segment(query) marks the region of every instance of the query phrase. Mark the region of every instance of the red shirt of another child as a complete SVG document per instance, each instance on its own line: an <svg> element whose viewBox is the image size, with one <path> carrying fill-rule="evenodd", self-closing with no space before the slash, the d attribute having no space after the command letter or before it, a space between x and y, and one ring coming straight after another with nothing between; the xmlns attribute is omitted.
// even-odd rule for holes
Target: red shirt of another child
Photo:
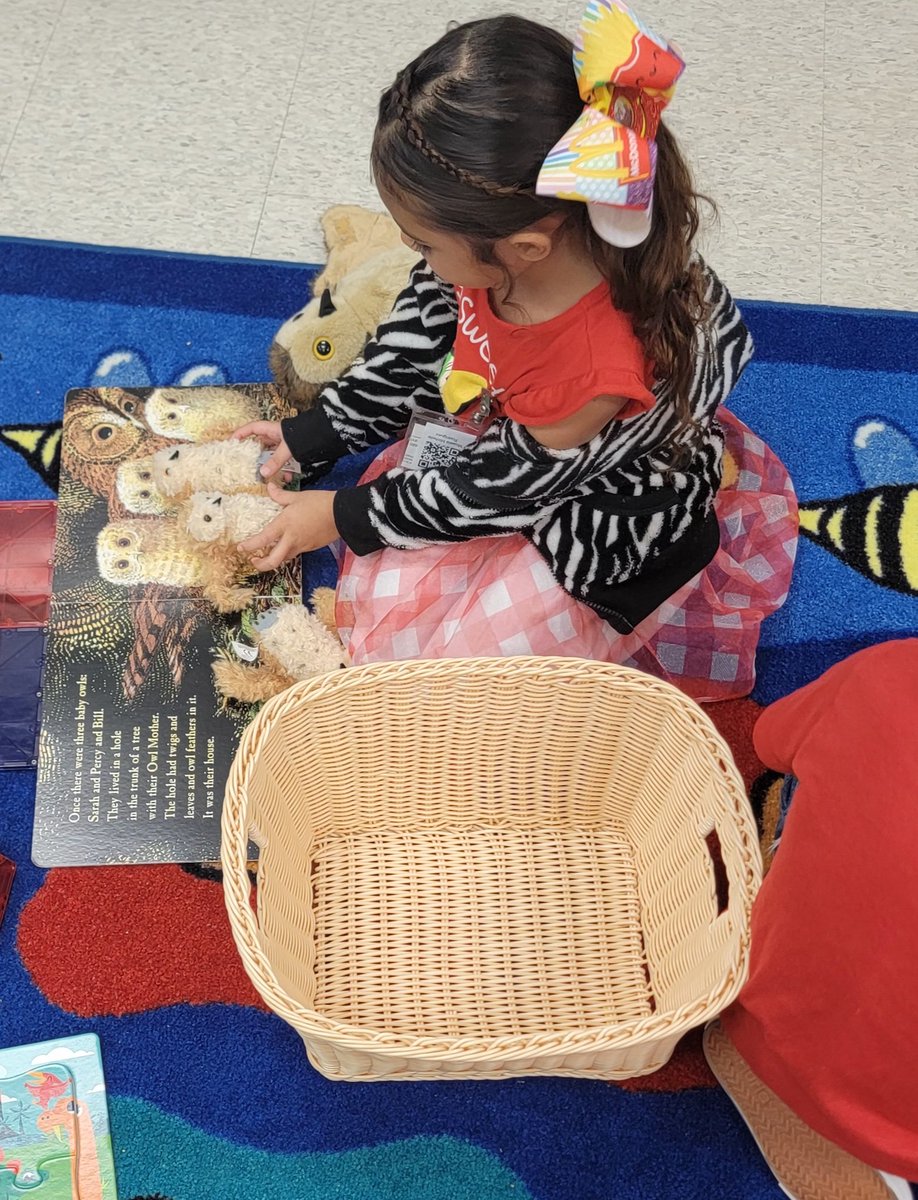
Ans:
<svg viewBox="0 0 918 1200"><path fill-rule="evenodd" d="M569 309L550 320L532 325L514 325L493 314L487 290L456 288L459 312L452 370L480 376L493 393L498 411L525 426L545 426L571 416L597 395L626 398L630 402L618 415L619 419L643 412L654 406L653 375L640 342L632 328L630 317L613 307L608 283L600 283Z"/></svg>
<svg viewBox="0 0 918 1200"><path fill-rule="evenodd" d="M752 1070L813 1129L870 1165L907 1178L918 1179L918 983L918 890L914 880L918 853L918 759L914 742L918 703L918 638L875 645L834 666L818 680L767 708L755 727L754 742L764 764L799 779L778 851L753 908L749 980L723 1019L729 1036Z"/></svg>

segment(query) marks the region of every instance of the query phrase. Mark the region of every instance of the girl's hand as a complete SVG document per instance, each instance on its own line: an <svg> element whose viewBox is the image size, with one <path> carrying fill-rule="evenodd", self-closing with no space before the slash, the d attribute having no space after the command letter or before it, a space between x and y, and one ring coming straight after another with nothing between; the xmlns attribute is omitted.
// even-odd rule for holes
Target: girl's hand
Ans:
<svg viewBox="0 0 918 1200"><path fill-rule="evenodd" d="M239 439L250 437L258 438L265 447L273 451L272 455L260 468L261 477L269 480L291 461L291 453L284 440L280 422L256 421L242 426L234 432L233 437Z"/></svg>
<svg viewBox="0 0 918 1200"><path fill-rule="evenodd" d="M272 483L268 485L269 496L284 508L261 532L240 543L237 550L250 556L255 569L263 572L275 569L283 563L300 555L327 545L339 536L333 517L334 492L324 491L290 492L282 490Z"/></svg>

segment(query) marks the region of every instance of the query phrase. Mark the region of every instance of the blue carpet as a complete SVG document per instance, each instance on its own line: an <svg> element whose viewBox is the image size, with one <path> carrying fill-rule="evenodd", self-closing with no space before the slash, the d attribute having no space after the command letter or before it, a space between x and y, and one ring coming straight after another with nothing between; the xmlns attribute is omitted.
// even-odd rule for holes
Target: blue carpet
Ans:
<svg viewBox="0 0 918 1200"><path fill-rule="evenodd" d="M383 1200L530 1197L534 1200L706 1200L713 1195L765 1200L780 1198L743 1127L720 1092L707 1086L654 1094L576 1080L367 1085L331 1084L307 1066L299 1040L286 1026L255 1008L232 1004L178 1005L123 1016L77 1017L45 998L15 947L18 916L47 876L28 862L34 776L11 772L0 776L0 849L21 865L1 941L0 1045L91 1030L102 1038L123 1199L159 1192L172 1200L260 1200L285 1195ZM747 302L742 308L758 342L758 355L733 398L732 408L775 447L791 471L809 520L789 603L765 626L756 699L765 703L819 674L827 665L872 642L918 632L918 599L910 568L918 559L918 534L906 500L918 481L918 317ZM267 379L266 350L275 329L308 294L312 268L288 264L205 258L0 239L0 444L0 499L52 496L40 475L42 439L24 432L59 420L64 392L71 386L232 382ZM315 556L306 564L310 585L330 579L328 556ZM874 500L872 538L861 509ZM337 469L337 481L354 477L351 465ZM162 946L160 968L168 969L169 947ZM126 961L125 972L151 968Z"/></svg>

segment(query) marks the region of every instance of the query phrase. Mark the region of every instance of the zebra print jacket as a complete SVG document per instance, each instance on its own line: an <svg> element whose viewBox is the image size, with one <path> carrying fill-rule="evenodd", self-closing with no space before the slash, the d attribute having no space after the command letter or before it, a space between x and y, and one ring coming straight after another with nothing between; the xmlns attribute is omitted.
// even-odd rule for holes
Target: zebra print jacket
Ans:
<svg viewBox="0 0 918 1200"><path fill-rule="evenodd" d="M409 549L427 544L520 532L530 539L562 587L589 605L621 632L627 632L709 563L720 542L712 505L720 482L723 435L714 417L752 356L752 339L728 291L705 266L710 318L698 331L696 367L690 396L693 416L702 433L687 469L670 470L672 448L691 434L680 433L665 381L656 386L657 403L647 412L623 422L613 421L589 442L572 449L548 450L518 423L500 417L448 466L422 470L390 469L370 483L338 491L334 504L335 522L345 542L360 556L387 546ZM309 479L319 478L340 457L386 441L404 431L415 408L442 410L436 375L456 336L457 306L454 291L421 263L413 271L392 312L346 375L324 388L314 409L282 422L285 441Z"/></svg>

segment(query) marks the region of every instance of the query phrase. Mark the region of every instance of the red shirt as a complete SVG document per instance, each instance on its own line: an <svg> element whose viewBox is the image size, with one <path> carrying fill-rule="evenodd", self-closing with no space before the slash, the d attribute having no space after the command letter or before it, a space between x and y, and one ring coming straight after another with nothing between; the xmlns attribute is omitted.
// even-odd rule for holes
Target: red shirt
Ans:
<svg viewBox="0 0 918 1200"><path fill-rule="evenodd" d="M602 282L569 309L550 320L532 325L514 325L493 314L487 290L456 288L459 309L453 370L481 377L494 393L497 407L505 415L525 426L549 425L575 413L596 396L616 396L632 402L618 414L619 419L645 411L654 406L653 375L629 317L612 305L608 283Z"/></svg>
<svg viewBox="0 0 918 1200"><path fill-rule="evenodd" d="M767 708L754 730L755 747L764 764L799 779L775 861L753 906L750 978L723 1021L731 1039L757 1075L815 1130L869 1165L918 1180L918 752L918 638L877 645L838 664L814 683Z"/></svg>

